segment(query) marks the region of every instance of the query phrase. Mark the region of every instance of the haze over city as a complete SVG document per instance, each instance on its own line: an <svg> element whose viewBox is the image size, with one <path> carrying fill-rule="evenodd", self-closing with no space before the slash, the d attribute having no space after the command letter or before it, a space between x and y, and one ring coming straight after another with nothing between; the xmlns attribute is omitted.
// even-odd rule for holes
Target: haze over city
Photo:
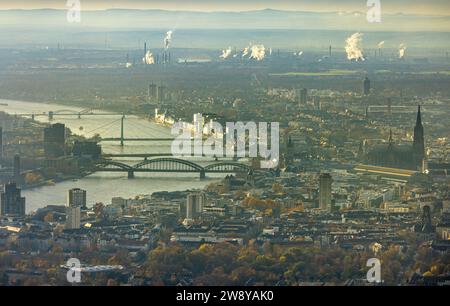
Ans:
<svg viewBox="0 0 450 306"><path fill-rule="evenodd" d="M227 300L274 300L282 298L275 286L439 286L448 284L450 277L450 75L450 5L448 1L330 1L220 0L164 1L21 1L0 2L0 231L0 286L65 285L98 286L171 286L172 301L210 301L215 298L208 286L223 286L265 288L248 295L225 295ZM186 286L202 292L191 295Z"/></svg>
<svg viewBox="0 0 450 306"><path fill-rule="evenodd" d="M365 11L367 7L366 1L354 0L343 0L339 1L327 0L318 0L314 1L306 0L249 0L245 1L231 0L163 0L126 0L91 0L82 2L83 8L89 10L119 9L151 9L174 10L199 11L243 11L269 9L297 11L335 12L354 11ZM406 14L433 15L449 15L450 13L447 0L433 0L429 1L413 0L390 0L382 3L383 12L391 14L399 13ZM0 4L0 9L40 9L44 8L65 9L66 1L54 0L38 1L30 0L21 0L17 1L3 1Z"/></svg>

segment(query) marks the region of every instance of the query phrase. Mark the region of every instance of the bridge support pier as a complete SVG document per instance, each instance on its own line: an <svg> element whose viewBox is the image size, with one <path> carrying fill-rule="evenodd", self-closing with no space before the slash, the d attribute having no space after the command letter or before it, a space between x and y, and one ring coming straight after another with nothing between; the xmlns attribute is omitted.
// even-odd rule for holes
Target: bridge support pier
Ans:
<svg viewBox="0 0 450 306"><path fill-rule="evenodd" d="M132 179L136 176L134 176L134 172L132 171L128 171L128 179Z"/></svg>
<svg viewBox="0 0 450 306"><path fill-rule="evenodd" d="M200 174L200 179L205 179L206 177L205 171L201 171Z"/></svg>
<svg viewBox="0 0 450 306"><path fill-rule="evenodd" d="M54 116L54 112L53 111L49 111L48 114L48 120L51 121L53 120Z"/></svg>
<svg viewBox="0 0 450 306"><path fill-rule="evenodd" d="M78 119L81 119L81 113L78 113Z"/></svg>

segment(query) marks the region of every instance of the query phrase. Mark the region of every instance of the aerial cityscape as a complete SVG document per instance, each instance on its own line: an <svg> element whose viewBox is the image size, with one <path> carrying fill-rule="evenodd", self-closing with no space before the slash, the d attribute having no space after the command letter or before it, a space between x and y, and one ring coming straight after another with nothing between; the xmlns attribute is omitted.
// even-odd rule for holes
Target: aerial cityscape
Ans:
<svg viewBox="0 0 450 306"><path fill-rule="evenodd" d="M389 1L341 0L180 1L25 0L0 3L0 286L450 286L450 2L433 0L414 6L420 1Z"/></svg>

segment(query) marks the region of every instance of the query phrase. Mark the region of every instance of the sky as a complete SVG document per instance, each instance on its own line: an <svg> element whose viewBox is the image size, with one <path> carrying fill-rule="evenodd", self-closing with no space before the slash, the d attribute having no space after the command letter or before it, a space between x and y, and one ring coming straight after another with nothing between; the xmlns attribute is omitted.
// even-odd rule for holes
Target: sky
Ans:
<svg viewBox="0 0 450 306"><path fill-rule="evenodd" d="M320 12L331 11L367 11L367 0L80 0L83 9L90 10L97 10L115 8L150 9L180 10L201 11L241 11L265 9L267 8L284 10L305 11L316 11ZM382 11L389 14L397 13L427 15L443 15L450 16L450 0L380 0ZM0 0L0 9L29 9L48 8L65 9L67 0Z"/></svg>

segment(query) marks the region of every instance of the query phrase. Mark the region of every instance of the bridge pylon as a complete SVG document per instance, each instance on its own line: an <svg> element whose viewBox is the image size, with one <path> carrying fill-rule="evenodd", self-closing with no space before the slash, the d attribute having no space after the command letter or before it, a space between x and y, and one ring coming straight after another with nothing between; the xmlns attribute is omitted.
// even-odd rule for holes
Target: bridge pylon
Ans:
<svg viewBox="0 0 450 306"><path fill-rule="evenodd" d="M121 118L121 131L120 144L123 148L124 144L124 122L125 116L124 114Z"/></svg>
<svg viewBox="0 0 450 306"><path fill-rule="evenodd" d="M132 179L136 176L134 176L134 171L128 171L128 179Z"/></svg>

